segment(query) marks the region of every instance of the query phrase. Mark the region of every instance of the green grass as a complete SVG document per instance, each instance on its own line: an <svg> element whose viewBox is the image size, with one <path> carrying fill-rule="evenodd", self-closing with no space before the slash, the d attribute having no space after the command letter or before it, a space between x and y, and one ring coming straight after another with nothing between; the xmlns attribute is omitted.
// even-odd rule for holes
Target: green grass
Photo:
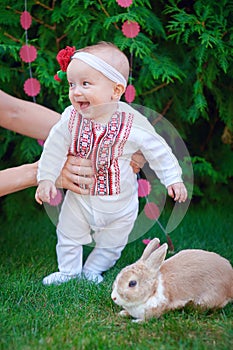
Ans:
<svg viewBox="0 0 233 350"><path fill-rule="evenodd" d="M116 266L106 273L104 282L97 286L84 281L72 281L60 286L44 287L41 283L42 278L47 274L56 270L55 246L56 242L55 229L43 210L22 211L18 207L18 211L9 222L1 215L1 227L0 242L1 246L0 267L1 271L0 278L1 299L0 320L0 349L8 350L75 349L99 349L132 349L136 350L157 349L175 350L182 349L218 349L227 350L232 348L233 330L232 320L233 316L232 304L228 304L223 310L202 312L188 308L168 313L158 320L154 319L142 324L132 323L130 319L123 319L118 316L119 307L113 304L110 298L112 282L121 268L137 259L144 248L141 238L127 246ZM233 262L233 218L230 205L215 206L191 206L184 220L171 235L176 251L186 248L201 248L215 251L221 254ZM163 241L164 237L157 225L149 236L158 236Z"/></svg>

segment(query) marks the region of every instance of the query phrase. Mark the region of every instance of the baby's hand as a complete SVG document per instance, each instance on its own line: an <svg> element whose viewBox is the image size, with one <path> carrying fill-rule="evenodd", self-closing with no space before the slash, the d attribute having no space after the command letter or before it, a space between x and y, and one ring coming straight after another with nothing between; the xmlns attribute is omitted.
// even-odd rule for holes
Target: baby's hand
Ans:
<svg viewBox="0 0 233 350"><path fill-rule="evenodd" d="M56 194L57 194L57 190L53 182L49 180L44 180L39 183L39 184L36 191L35 198L38 203L41 204L44 202L50 203L51 198L55 198Z"/></svg>
<svg viewBox="0 0 233 350"><path fill-rule="evenodd" d="M169 186L168 185L167 191L168 189L168 195L174 199L174 201L178 201L179 203L184 202L186 201L187 197L187 191L185 185L181 182L173 184Z"/></svg>

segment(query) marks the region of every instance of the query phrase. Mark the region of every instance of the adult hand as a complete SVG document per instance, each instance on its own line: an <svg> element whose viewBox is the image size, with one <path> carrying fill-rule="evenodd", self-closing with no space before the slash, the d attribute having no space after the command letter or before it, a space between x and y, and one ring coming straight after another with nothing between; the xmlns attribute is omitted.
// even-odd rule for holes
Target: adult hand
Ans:
<svg viewBox="0 0 233 350"><path fill-rule="evenodd" d="M93 183L93 179L92 178L93 174L93 170L91 164L91 160L77 157L69 155L60 175L56 181L56 188L62 188L70 190L78 194L89 194L90 191L89 188ZM139 172L140 168L142 168L146 162L144 157L140 151L138 151L132 156L131 165L135 173Z"/></svg>
<svg viewBox="0 0 233 350"><path fill-rule="evenodd" d="M140 171L140 167L141 168L145 165L146 161L142 153L140 152L142 151L138 151L136 152L132 155L132 159L130 163L130 164L133 169L134 173L138 173Z"/></svg>
<svg viewBox="0 0 233 350"><path fill-rule="evenodd" d="M91 164L91 160L77 157L69 155L60 175L56 181L56 187L61 188L67 189L74 192L78 194L82 194L84 195L89 194L90 190L89 189L93 182L92 175L93 177L93 172Z"/></svg>

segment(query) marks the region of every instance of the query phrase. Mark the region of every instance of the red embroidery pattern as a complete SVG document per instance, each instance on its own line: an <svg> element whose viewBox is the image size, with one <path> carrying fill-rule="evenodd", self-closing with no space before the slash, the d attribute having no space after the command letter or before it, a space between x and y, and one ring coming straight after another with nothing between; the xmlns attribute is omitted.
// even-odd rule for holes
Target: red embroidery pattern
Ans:
<svg viewBox="0 0 233 350"><path fill-rule="evenodd" d="M80 123L79 127L78 138L76 141L76 150L78 155L82 158L89 158L90 155L92 151L93 140L92 125L91 121L87 119L85 119L80 116Z"/></svg>
<svg viewBox="0 0 233 350"><path fill-rule="evenodd" d="M99 135L94 143L93 152L93 164L95 168L96 174L95 178L96 178L95 186L92 190L92 194L98 193L100 195L110 195L115 193L115 189L110 185L109 178L109 171L111 175L110 169L113 161L114 161L113 156L113 150L116 146L115 143L120 130L121 122L121 117L120 113L114 113L110 121L107 125L104 132ZM93 131L96 136L95 127Z"/></svg>
<svg viewBox="0 0 233 350"><path fill-rule="evenodd" d="M72 137L69 153L73 155L76 155L77 151L77 146L78 132L80 129L80 118L78 118L76 117L77 113L75 109L72 109L71 112L68 125L68 128L71 133Z"/></svg>
<svg viewBox="0 0 233 350"><path fill-rule="evenodd" d="M89 119L85 119L74 110L72 110L69 122L69 127L72 137L72 143L70 147L70 152L75 155L84 158L91 158L95 175L94 176L95 180L90 192L93 195L111 195L120 193L120 171L118 159L123 153L124 146L129 136L133 121L133 115L119 112L114 113L109 122L101 131L100 126L91 120Z"/></svg>

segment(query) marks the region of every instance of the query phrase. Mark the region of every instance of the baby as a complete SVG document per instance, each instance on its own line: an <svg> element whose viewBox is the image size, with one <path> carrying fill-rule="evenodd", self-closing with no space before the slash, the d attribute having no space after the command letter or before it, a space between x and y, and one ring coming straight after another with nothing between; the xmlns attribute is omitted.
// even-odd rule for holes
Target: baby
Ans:
<svg viewBox="0 0 233 350"><path fill-rule="evenodd" d="M114 44L101 42L96 45L90 46L77 51L73 54L67 69L67 78L69 85L69 98L72 104L65 109L61 119L51 131L47 140L39 163L38 176L38 186L35 197L38 203L47 202L56 195L55 181L63 166L68 154L91 159L94 173L93 183L89 195L80 195L67 191L61 210L57 227L57 244L56 248L59 272L54 272L43 279L43 285L58 284L83 276L99 284L103 279L102 273L112 267L119 258L123 249L126 245L138 213L138 201L137 178L130 165L131 155L140 150L162 183L167 187L168 193L175 201L184 202L187 197L187 192L181 177L181 169L176 158L163 138L158 135L145 117L126 103L120 102L121 97L125 90L129 73L129 63L127 57ZM85 262L83 267L83 246L94 241L95 245Z"/></svg>

